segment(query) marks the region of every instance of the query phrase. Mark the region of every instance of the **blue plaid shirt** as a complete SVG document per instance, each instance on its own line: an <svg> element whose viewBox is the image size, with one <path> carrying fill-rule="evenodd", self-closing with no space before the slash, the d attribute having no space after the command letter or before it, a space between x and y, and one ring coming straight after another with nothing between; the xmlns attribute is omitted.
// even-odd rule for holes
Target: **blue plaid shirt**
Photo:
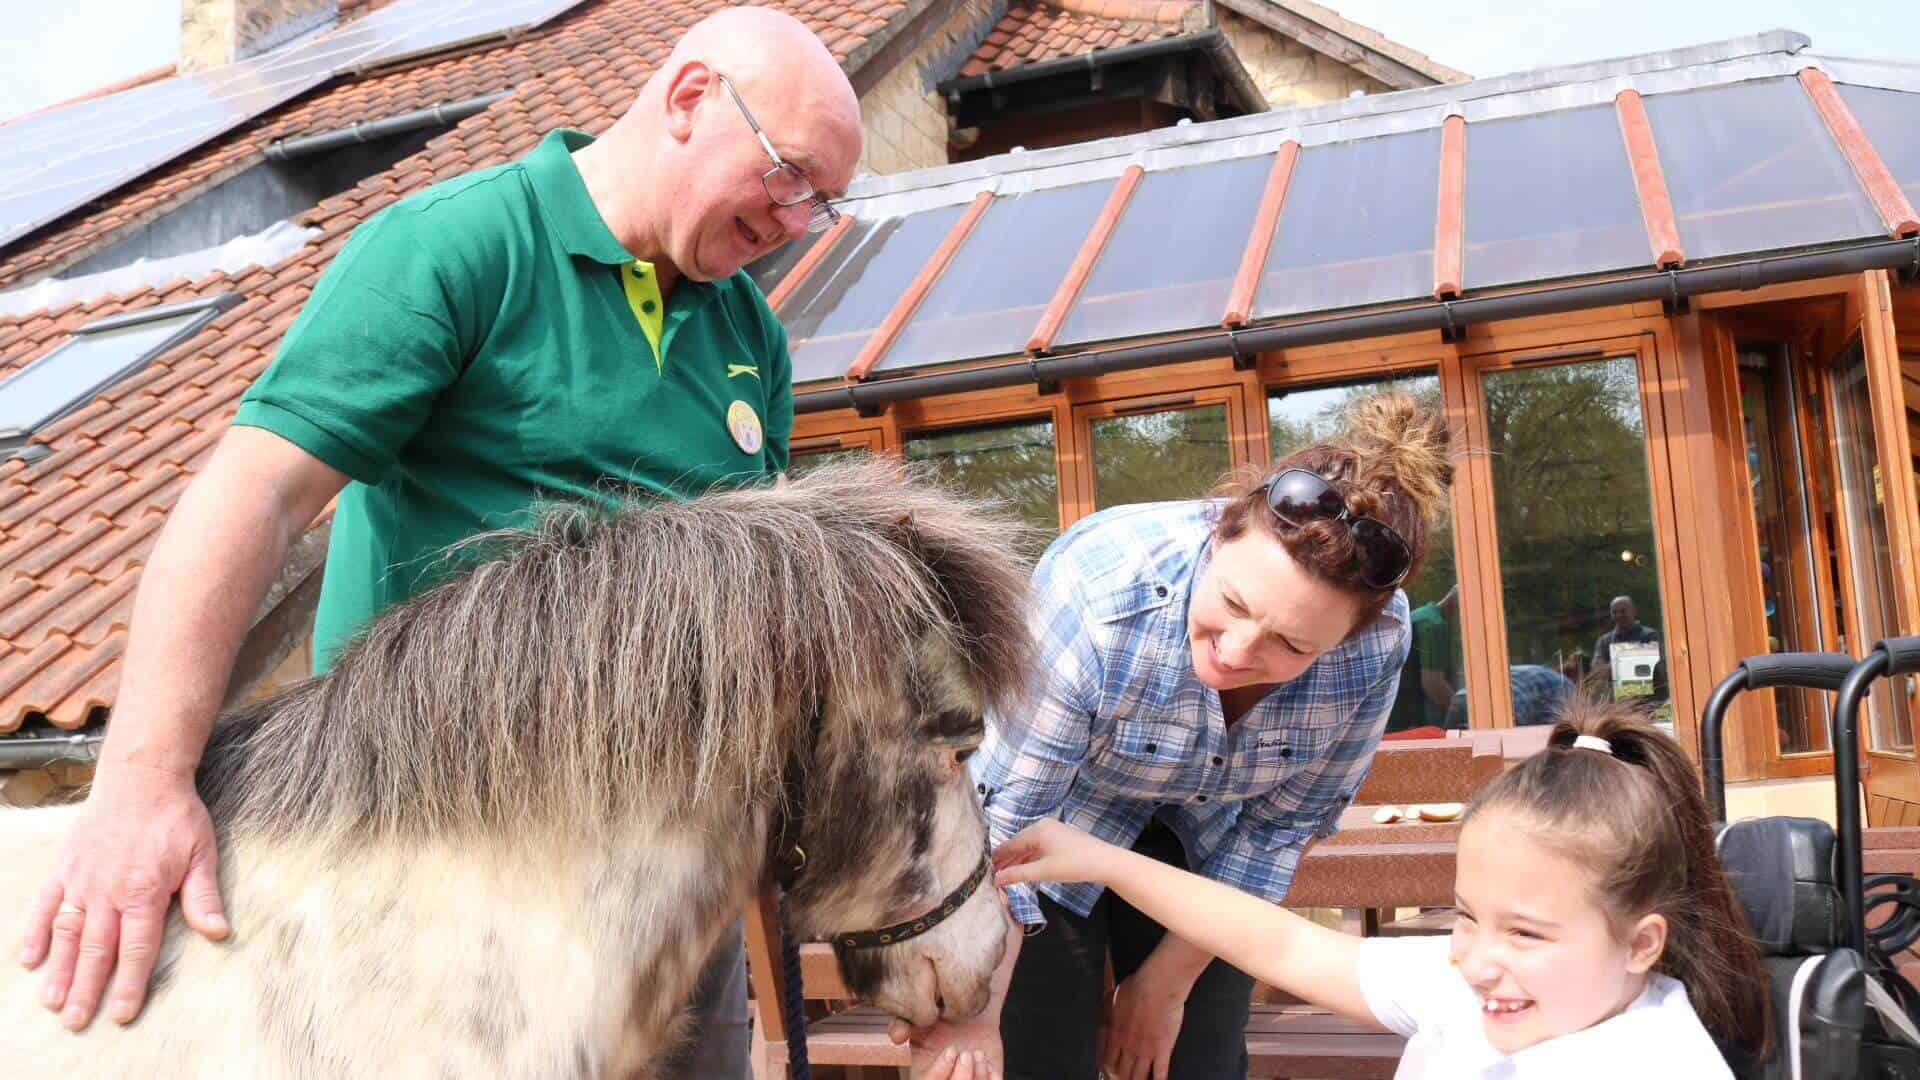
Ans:
<svg viewBox="0 0 1920 1080"><path fill-rule="evenodd" d="M1021 716L991 715L985 742L970 764L996 845L1039 818L1057 818L1116 844L1130 847L1156 813L1178 835L1196 872L1274 902L1283 900L1306 842L1330 834L1363 780L1388 717L1411 639L1407 602L1398 592L1376 622L1312 663L1299 677L1274 689L1234 726L1225 725L1218 694L1199 681L1191 665L1187 625L1188 596L1206 566L1214 504L1199 501L1125 506L1091 515L1053 542L1035 570L1032 626L1042 659L1040 681ZM1056 883L1039 886L1049 898L1080 915L1087 915L1103 890L1094 883ZM1045 924L1031 886L1009 887L1012 914L1031 930Z"/></svg>

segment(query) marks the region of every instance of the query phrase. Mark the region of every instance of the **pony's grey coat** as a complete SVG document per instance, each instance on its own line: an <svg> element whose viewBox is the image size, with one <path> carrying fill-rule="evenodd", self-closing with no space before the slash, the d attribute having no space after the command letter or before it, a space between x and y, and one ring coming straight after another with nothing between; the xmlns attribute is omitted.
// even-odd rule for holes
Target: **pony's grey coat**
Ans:
<svg viewBox="0 0 1920 1080"><path fill-rule="evenodd" d="M40 975L0 964L5 1076L530 1077L642 1076L664 1048L706 953L762 878L788 757L815 744L802 837L811 861L793 900L795 925L809 935L885 924L927 908L971 870L985 840L979 809L952 753L977 740L984 706L1009 706L1026 688L1031 662L1017 528L979 505L875 464L828 468L783 488L715 494L683 504L634 502L615 512L556 508L531 532L485 536L452 555L478 564L380 618L322 677L222 719L198 778L221 840L221 882L234 937L212 945L172 918L144 1015L125 1029L102 1019L76 1038L35 1002ZM941 995L948 1016L977 1010L1000 949L999 902L986 887L943 927L862 968L862 991L924 1023ZM54 869L76 808L0 813L0 912L22 913Z"/></svg>

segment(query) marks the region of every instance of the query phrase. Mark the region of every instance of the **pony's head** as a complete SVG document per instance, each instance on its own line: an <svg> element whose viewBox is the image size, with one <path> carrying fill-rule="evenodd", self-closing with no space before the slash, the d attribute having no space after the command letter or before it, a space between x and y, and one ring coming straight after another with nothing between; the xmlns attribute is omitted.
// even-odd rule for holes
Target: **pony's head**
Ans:
<svg viewBox="0 0 1920 1080"><path fill-rule="evenodd" d="M1011 706L1028 684L1031 639L1024 621L1026 567L1015 553L1018 530L969 501L862 469L814 473L789 489L801 500L830 495L837 512L865 519L881 546L862 561L897 564L858 615L866 628L845 627L836 646L866 660L862 670L817 700L821 710L786 764L786 803L769 838L776 875L788 841L806 855L789 888L791 933L832 943L854 994L916 1024L973 1015L986 1005L991 975L1002 956L1008 917L986 867L987 834L976 791L963 764L981 742L988 706Z"/></svg>

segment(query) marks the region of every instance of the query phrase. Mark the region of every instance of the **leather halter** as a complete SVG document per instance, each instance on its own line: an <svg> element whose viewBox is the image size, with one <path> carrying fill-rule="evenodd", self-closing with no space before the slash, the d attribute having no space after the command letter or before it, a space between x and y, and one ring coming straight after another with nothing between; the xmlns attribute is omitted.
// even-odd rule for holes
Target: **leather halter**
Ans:
<svg viewBox="0 0 1920 1080"><path fill-rule="evenodd" d="M831 937L836 946L854 949L870 949L896 944L924 934L953 914L985 880L991 868L991 849L983 851L980 861L962 884L946 897L938 907L922 916L876 930L837 933Z"/></svg>
<svg viewBox="0 0 1920 1080"><path fill-rule="evenodd" d="M790 893L807 865L807 856L799 841L807 809L805 775L815 755L824 718L816 707L803 740L788 757L783 770L784 805L778 815L779 825L772 832L768 866L782 889ZM835 933L828 938L837 946L856 949L877 948L900 943L927 933L957 911L987 877L991 869L991 848L983 850L982 856L966 880L933 909L917 917L874 930Z"/></svg>

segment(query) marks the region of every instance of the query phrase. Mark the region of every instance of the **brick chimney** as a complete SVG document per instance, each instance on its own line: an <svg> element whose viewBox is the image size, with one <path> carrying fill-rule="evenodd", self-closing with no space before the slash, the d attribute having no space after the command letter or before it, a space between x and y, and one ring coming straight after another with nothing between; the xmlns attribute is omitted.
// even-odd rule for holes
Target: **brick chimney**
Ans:
<svg viewBox="0 0 1920 1080"><path fill-rule="evenodd" d="M181 0L181 31L179 68L182 73L217 67L260 54L306 32L334 23L338 13L338 0Z"/></svg>

